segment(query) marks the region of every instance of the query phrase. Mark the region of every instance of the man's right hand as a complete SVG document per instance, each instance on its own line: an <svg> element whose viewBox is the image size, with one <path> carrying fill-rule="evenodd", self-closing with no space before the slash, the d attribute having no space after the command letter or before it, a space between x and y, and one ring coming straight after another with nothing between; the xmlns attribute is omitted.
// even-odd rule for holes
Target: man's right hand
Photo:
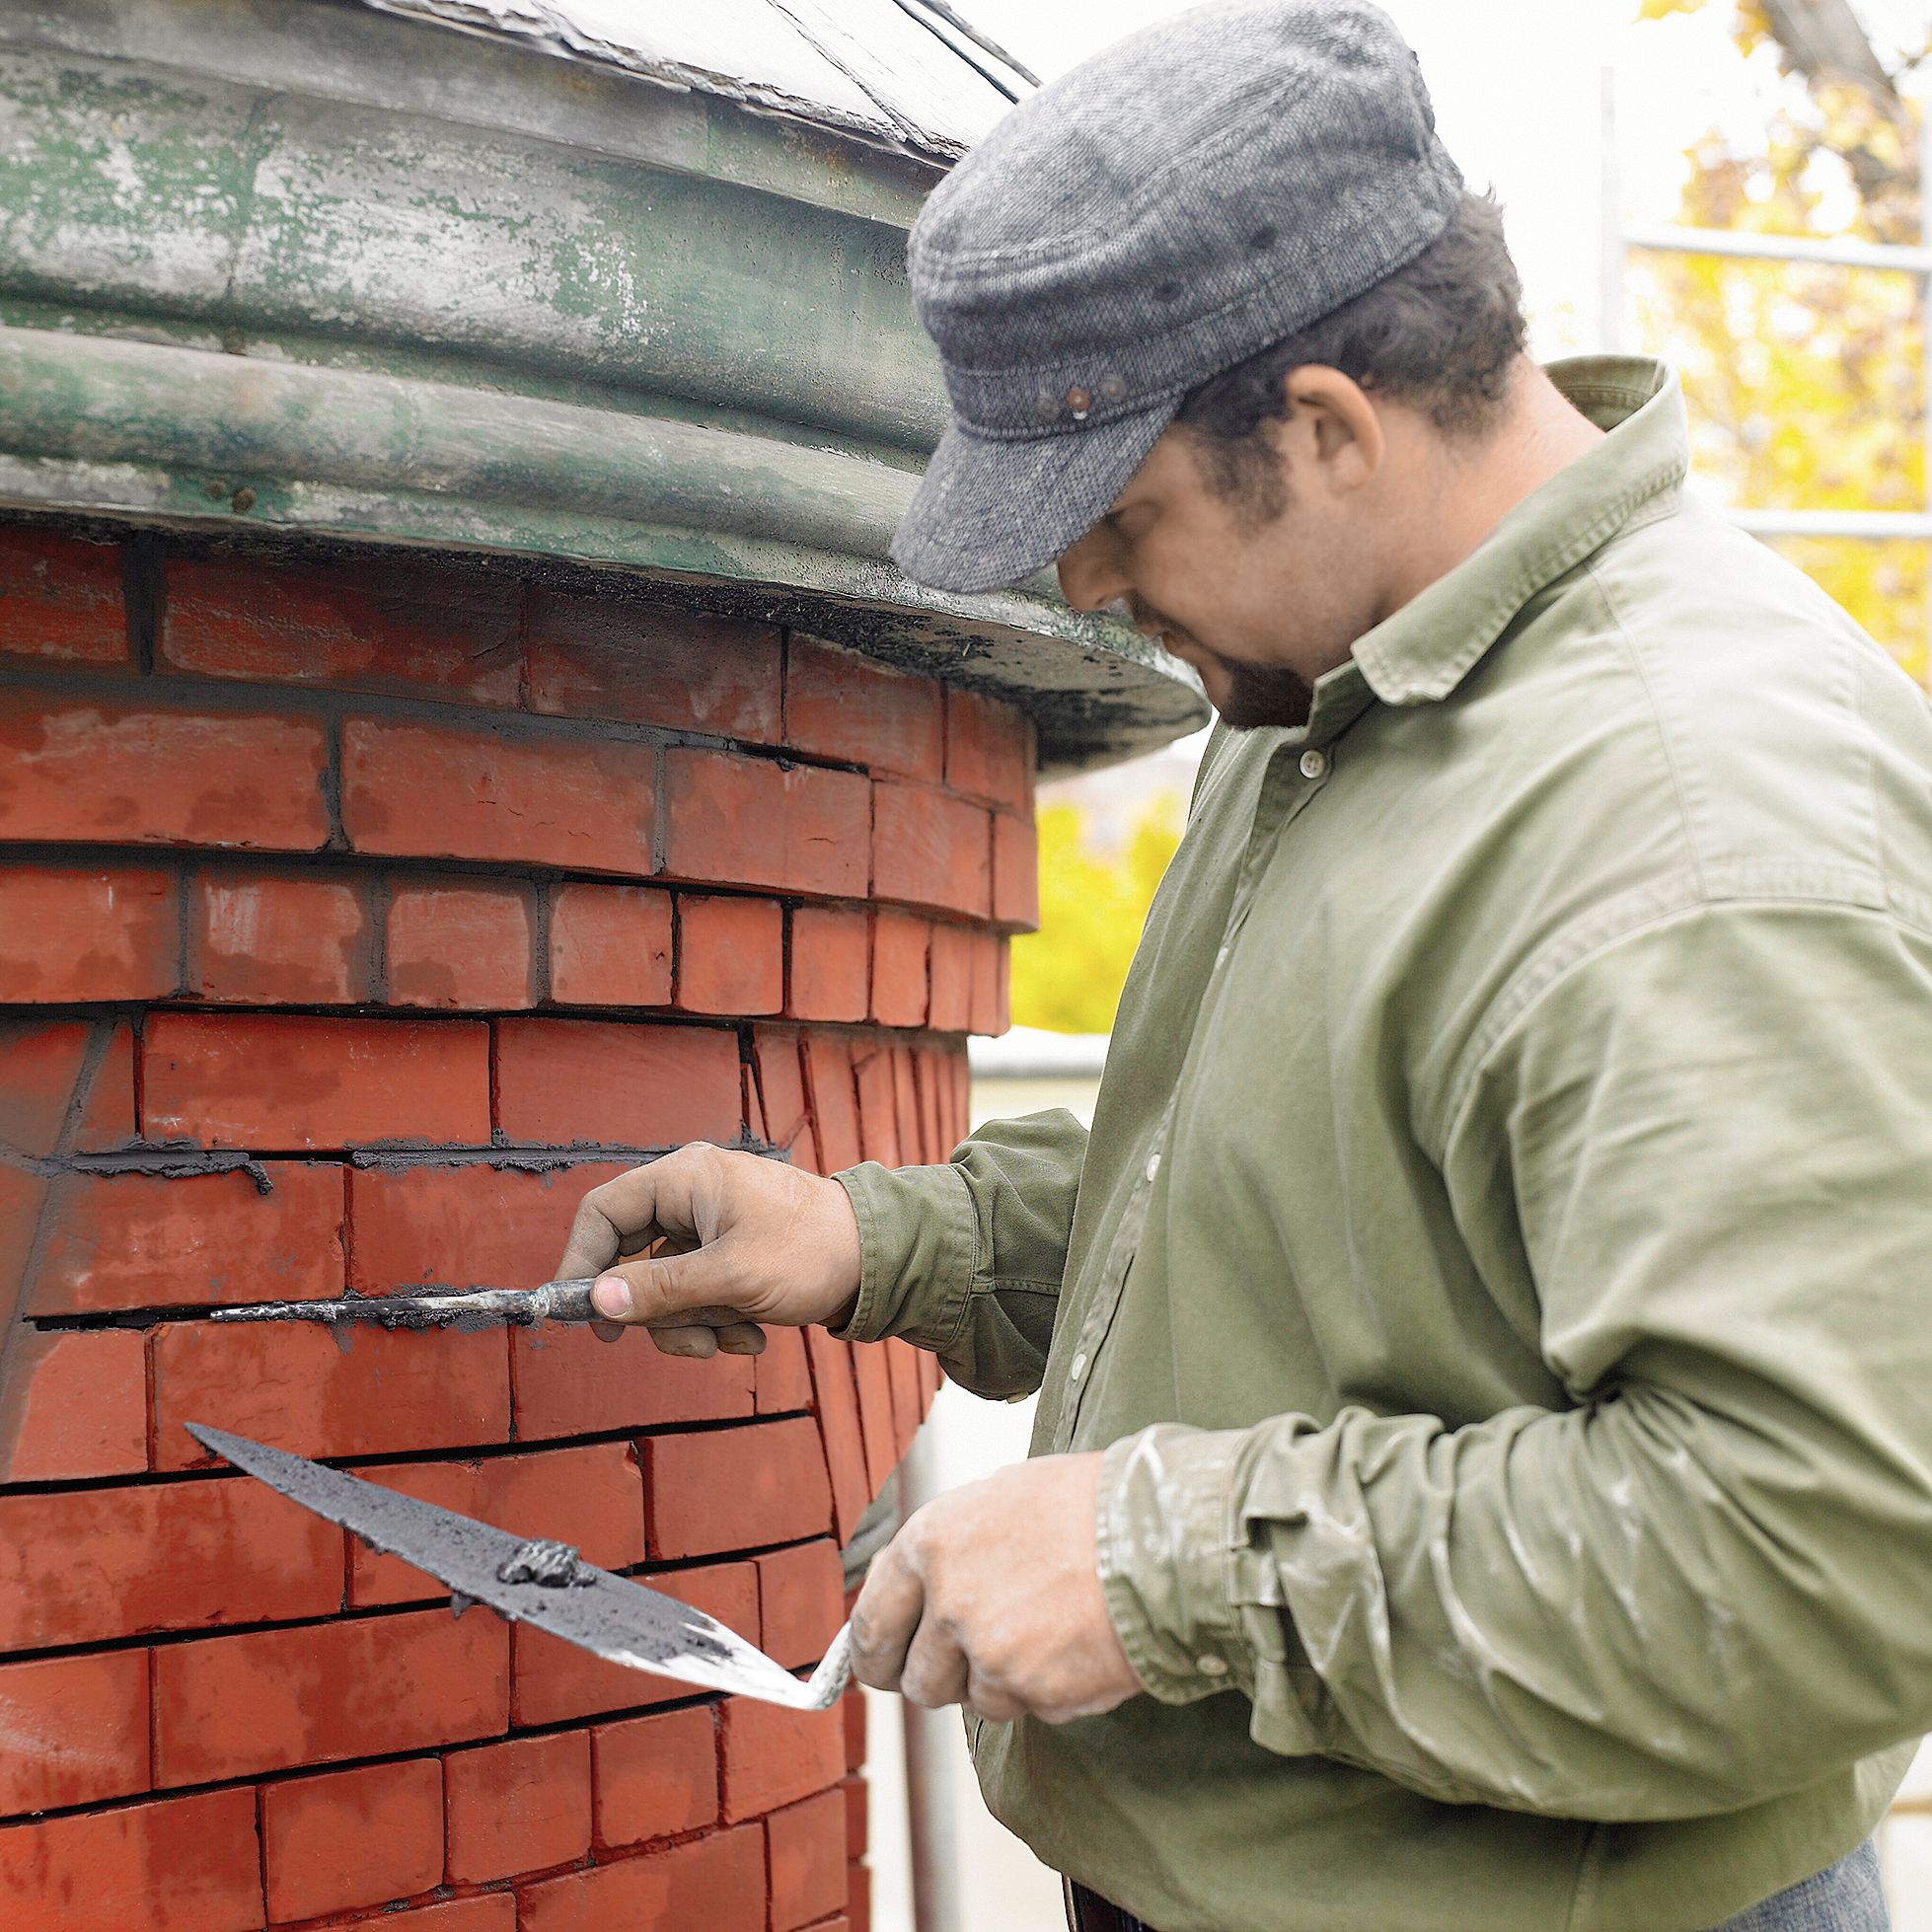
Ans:
<svg viewBox="0 0 1932 1932"><path fill-rule="evenodd" d="M647 1326L659 1350L672 1355L756 1354L764 1348L763 1322L801 1326L840 1318L859 1292L861 1257L856 1219L843 1186L767 1157L695 1143L595 1188L581 1202L556 1278L597 1277L593 1302L609 1321Z"/></svg>

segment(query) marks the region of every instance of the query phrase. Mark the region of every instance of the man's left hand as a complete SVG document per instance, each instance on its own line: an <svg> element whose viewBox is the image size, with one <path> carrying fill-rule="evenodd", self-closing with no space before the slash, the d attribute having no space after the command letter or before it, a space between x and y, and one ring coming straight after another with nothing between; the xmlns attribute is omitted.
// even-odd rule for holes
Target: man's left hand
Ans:
<svg viewBox="0 0 1932 1932"><path fill-rule="evenodd" d="M855 1672L861 1681L931 1708L961 1702L988 1720L1006 1721L1026 1715L1057 1723L1108 1711L1143 1689L1108 1617L1097 1568L1095 1523L1102 1454L1096 1452L1039 1457L945 1494L918 1511L875 1561L853 1617Z"/></svg>

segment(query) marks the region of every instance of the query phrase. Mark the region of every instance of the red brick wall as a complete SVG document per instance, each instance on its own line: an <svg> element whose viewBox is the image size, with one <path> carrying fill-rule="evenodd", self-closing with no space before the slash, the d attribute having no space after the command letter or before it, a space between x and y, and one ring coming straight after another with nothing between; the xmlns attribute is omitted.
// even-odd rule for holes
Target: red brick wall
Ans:
<svg viewBox="0 0 1932 1932"><path fill-rule="evenodd" d="M0 529L0 1919L14 1932L235 1932L374 1922L395 1932L565 1932L651 1927L759 1932L866 1922L857 1707L802 1718L621 1671L480 1611L454 1621L433 1583L201 1457L181 1424L197 1419L300 1450L656 1581L803 1667L844 1614L837 1550L904 1449L936 1384L928 1357L785 1332L761 1359L689 1363L564 1331L362 1336L343 1354L322 1328L217 1327L198 1311L238 1300L544 1277L586 1185L691 1137L771 1150L809 1166L941 1159L966 1123L965 1033L1004 1025L1004 934L1033 921L1030 728L1009 708L779 631L392 557L322 565L101 544L23 524Z"/></svg>

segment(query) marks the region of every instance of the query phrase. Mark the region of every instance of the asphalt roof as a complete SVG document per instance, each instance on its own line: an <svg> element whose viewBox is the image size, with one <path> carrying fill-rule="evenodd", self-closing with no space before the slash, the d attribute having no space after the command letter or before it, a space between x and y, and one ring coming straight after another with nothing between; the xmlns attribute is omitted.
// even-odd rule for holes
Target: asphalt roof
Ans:
<svg viewBox="0 0 1932 1932"><path fill-rule="evenodd" d="M1011 104L1038 84L1036 78L940 0L363 0L368 6L464 31L525 41L534 51L622 69L652 81L742 102L753 108L847 132L942 160L952 160L981 137Z"/></svg>

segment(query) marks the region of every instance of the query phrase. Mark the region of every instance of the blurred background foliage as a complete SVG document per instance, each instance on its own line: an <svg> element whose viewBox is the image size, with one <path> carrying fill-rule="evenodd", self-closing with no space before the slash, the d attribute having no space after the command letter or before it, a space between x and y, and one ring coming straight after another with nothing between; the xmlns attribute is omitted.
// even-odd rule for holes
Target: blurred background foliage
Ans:
<svg viewBox="0 0 1932 1932"><path fill-rule="evenodd" d="M1636 340L1674 363L1685 378L1695 471L1729 502L1760 508L1920 511L1927 503L1922 310L1914 277L1877 269L1633 253L1628 276ZM1898 90L1932 50L1932 36L1916 47L1876 51L1846 0L1640 0L1640 20L1729 8L1738 57L1782 70L1767 117L1750 142L1712 131L1688 149L1677 220L1685 225L1787 236L1912 244L1922 240L1917 114ZM1781 540L1776 547L1817 579L1922 683L1926 677L1928 546L1917 542L1806 538Z"/></svg>
<svg viewBox="0 0 1932 1932"><path fill-rule="evenodd" d="M1068 1033L1098 1033L1110 1030L1122 986L1153 893L1179 842L1185 807L1179 792L1162 789L1146 797L1115 836L1098 833L1090 810L1070 797L1042 802L1039 812L1041 926L1038 932L1016 938L1011 949L1011 993L1014 1023Z"/></svg>
<svg viewBox="0 0 1932 1932"><path fill-rule="evenodd" d="M1695 473L1723 501L1759 508L1921 511L1928 504L1924 319L1915 277L1878 269L1632 251L1626 282L1633 341L1674 363L1685 380ZM1692 227L1911 245L1932 237L1922 224L1917 112L1900 89L1932 55L1932 32L1920 14L1921 44L1874 46L1850 0L1635 0L1635 25L1715 9L1730 13L1736 58L1763 69L1768 112L1755 128L1709 131L1686 149L1676 221ZM1041 931L1014 942L1012 987L1015 1023L1065 1032L1106 1032L1152 895L1177 843L1185 815L1169 762L1139 808L1123 810L1119 774L1047 790L1040 810ZM1922 684L1927 678L1929 546L1917 540L1783 538L1776 547L1815 578Z"/></svg>

